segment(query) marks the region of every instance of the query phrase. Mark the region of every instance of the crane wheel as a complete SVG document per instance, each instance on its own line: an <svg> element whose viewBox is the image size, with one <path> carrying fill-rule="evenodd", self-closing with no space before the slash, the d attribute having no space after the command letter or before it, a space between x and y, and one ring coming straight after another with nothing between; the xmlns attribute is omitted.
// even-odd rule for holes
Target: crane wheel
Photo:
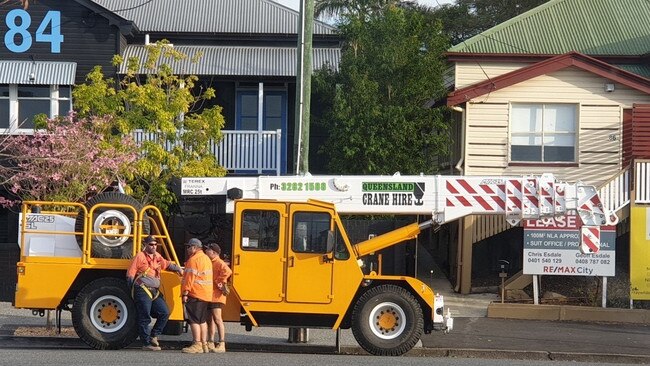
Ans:
<svg viewBox="0 0 650 366"><path fill-rule="evenodd" d="M133 234L135 217L133 213L130 209L108 208L99 208L94 211L90 226L90 232L92 232L91 247L92 257L97 258L131 258L133 255L133 238L126 236L120 236ZM140 211L143 206L135 199L127 195L116 192L104 192L93 197L84 204L89 211L95 205L107 203L126 205L133 207L136 211ZM84 228L84 215L80 213L77 217L75 224L75 232L83 232ZM145 217L143 221L143 233L148 234L150 230L150 225L149 220ZM77 240L80 247L83 245L83 236L77 236Z"/></svg>
<svg viewBox="0 0 650 366"><path fill-rule="evenodd" d="M137 318L135 305L129 294L125 280L114 278L100 278L89 283L76 295L72 310L72 322L77 335L89 346L96 349L120 349L130 345L137 337Z"/></svg>
<svg viewBox="0 0 650 366"><path fill-rule="evenodd" d="M361 295L355 305L352 315L352 331L355 338L362 348L373 355L396 356L402 355L412 349L419 340L423 332L423 317L422 310L418 302L410 292L399 286L388 284L383 284L372 288Z"/></svg>

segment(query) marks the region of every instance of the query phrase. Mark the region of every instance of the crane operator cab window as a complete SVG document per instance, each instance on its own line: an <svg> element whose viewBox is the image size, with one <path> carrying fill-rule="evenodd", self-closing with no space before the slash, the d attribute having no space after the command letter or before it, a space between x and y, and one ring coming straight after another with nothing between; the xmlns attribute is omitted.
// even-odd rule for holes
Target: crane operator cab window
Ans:
<svg viewBox="0 0 650 366"><path fill-rule="evenodd" d="M330 229L331 217L328 213L315 213L299 212L294 214L293 223L293 240L292 251L299 253L327 253L327 242Z"/></svg>
<svg viewBox="0 0 650 366"><path fill-rule="evenodd" d="M257 210L245 210L242 216L242 236L241 245L243 250L266 251L277 251L279 244L279 225L280 217L279 212L275 211Z"/></svg>

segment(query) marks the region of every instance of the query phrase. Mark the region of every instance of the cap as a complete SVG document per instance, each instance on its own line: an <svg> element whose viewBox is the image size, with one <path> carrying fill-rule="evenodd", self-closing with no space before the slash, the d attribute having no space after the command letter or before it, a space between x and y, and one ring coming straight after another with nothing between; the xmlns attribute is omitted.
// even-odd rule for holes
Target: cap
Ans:
<svg viewBox="0 0 650 366"><path fill-rule="evenodd" d="M199 239L195 238L192 238L187 242L186 246L193 246L202 247L202 243Z"/></svg>
<svg viewBox="0 0 650 366"><path fill-rule="evenodd" d="M219 245L217 243L211 242L213 243L210 243L205 246L204 245L204 250L206 249L210 249L219 254L221 253L221 249Z"/></svg>
<svg viewBox="0 0 650 366"><path fill-rule="evenodd" d="M156 238L154 236L150 235L148 235L144 240L144 244L148 244L150 243L157 242Z"/></svg>

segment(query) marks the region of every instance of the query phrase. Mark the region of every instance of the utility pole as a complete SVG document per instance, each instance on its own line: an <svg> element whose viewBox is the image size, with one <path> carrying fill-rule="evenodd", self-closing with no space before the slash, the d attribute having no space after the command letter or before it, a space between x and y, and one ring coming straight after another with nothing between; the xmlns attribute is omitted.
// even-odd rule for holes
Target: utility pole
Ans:
<svg viewBox="0 0 650 366"><path fill-rule="evenodd" d="M297 62L296 75L296 100L294 146L295 174L303 174L309 172L309 153L310 119L311 80L312 70L312 44L314 5L314 0L301 0L300 5L300 13L298 27Z"/></svg>
<svg viewBox="0 0 650 366"><path fill-rule="evenodd" d="M296 75L296 101L294 147L295 174L304 174L309 172L309 147L310 113L311 84L312 66L312 42L313 26L314 0L300 0L300 13L298 27L297 62ZM289 334L288 341L291 343L306 343L309 339L309 333L308 328L289 328Z"/></svg>

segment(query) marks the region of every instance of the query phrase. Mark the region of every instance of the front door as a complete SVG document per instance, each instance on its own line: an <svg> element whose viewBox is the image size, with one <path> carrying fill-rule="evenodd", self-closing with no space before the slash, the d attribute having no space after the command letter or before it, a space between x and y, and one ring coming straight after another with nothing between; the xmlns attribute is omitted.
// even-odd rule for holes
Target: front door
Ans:
<svg viewBox="0 0 650 366"><path fill-rule="evenodd" d="M283 300L284 295L283 291L285 256L285 250L284 246L286 225L286 204L270 202L264 204L245 202L237 202L235 208L235 219L237 223L235 226L232 263L233 273L233 284L242 301L256 301L279 302Z"/></svg>
<svg viewBox="0 0 650 366"><path fill-rule="evenodd" d="M323 207L321 212L315 211L314 206L295 203L290 205L290 220L289 224L291 235L287 244L287 302L316 303L328 303L332 302L333 261L329 260L327 254L327 242L328 232L333 229L333 223L331 211Z"/></svg>

